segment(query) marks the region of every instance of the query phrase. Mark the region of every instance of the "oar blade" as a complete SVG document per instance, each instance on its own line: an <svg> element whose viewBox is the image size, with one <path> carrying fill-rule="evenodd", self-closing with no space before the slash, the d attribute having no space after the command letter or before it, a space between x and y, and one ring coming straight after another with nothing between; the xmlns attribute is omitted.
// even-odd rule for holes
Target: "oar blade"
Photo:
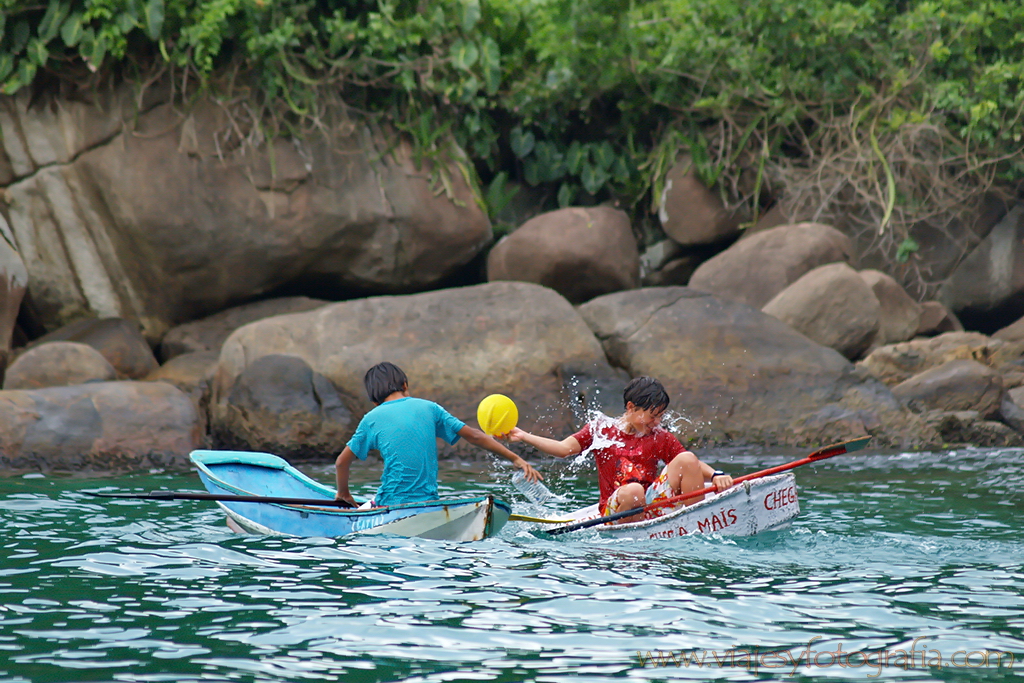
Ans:
<svg viewBox="0 0 1024 683"><path fill-rule="evenodd" d="M870 441L872 437L866 436L855 439L830 445L816 450L807 457L813 459L822 459L863 449Z"/></svg>
<svg viewBox="0 0 1024 683"><path fill-rule="evenodd" d="M552 519L516 514L511 514L509 517L509 521L516 521L537 523L546 524L563 524L572 522L572 519Z"/></svg>

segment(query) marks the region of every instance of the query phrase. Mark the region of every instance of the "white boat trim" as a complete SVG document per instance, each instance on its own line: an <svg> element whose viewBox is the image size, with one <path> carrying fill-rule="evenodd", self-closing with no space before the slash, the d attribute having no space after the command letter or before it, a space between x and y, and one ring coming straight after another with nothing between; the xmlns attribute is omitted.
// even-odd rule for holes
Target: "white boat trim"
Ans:
<svg viewBox="0 0 1024 683"><path fill-rule="evenodd" d="M452 507L446 506L442 509L418 514L360 531L356 532L361 535L372 535L389 534L401 536L453 541L480 540L484 537L491 504L491 500L484 500L471 504Z"/></svg>
<svg viewBox="0 0 1024 683"><path fill-rule="evenodd" d="M643 540L680 537L697 533L715 533L725 536L748 536L765 531L786 528L799 513L799 507L795 478L791 471L780 474L748 480L721 493L709 495L701 502L675 510L663 516L636 522L601 525L593 528L604 537ZM599 517L597 506L589 506L568 516L580 521Z"/></svg>

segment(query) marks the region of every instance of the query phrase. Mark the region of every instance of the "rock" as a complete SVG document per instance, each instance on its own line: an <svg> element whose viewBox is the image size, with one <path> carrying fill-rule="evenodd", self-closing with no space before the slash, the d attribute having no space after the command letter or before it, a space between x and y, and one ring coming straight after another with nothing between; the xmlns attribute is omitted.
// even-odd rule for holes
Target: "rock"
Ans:
<svg viewBox="0 0 1024 683"><path fill-rule="evenodd" d="M697 267L707 258L697 254L688 254L682 257L669 261L659 270L651 272L642 279L643 286L648 287L671 286L685 286L690 280Z"/></svg>
<svg viewBox="0 0 1024 683"><path fill-rule="evenodd" d="M208 420L209 404L212 391L213 378L219 357L219 350L186 353L176 356L145 377L144 381L161 381L171 384L187 395L193 402L200 417L202 432L206 433Z"/></svg>
<svg viewBox="0 0 1024 683"><path fill-rule="evenodd" d="M640 257L641 273L645 275L659 270L672 260L678 258L683 251L682 245L670 239L664 239L648 247Z"/></svg>
<svg viewBox="0 0 1024 683"><path fill-rule="evenodd" d="M979 328L982 322L990 325L992 320L1015 320L1024 315L1024 204L1018 204L1012 208L984 239L960 264L939 290L938 299L972 327Z"/></svg>
<svg viewBox="0 0 1024 683"><path fill-rule="evenodd" d="M142 102L137 101L133 86L127 83L119 86L84 89L73 99L34 93L32 89L24 88L14 96L0 98L0 137L3 149L0 156L6 158L10 166L10 179L26 177L46 166L68 163L83 152L110 139L119 132L124 123L139 113L140 105L143 110L152 107L157 88L150 88L144 94Z"/></svg>
<svg viewBox="0 0 1024 683"><path fill-rule="evenodd" d="M940 302L936 301L926 301L921 304L921 317L918 329L915 336L933 336L947 332L963 332L964 328L959 319Z"/></svg>
<svg viewBox="0 0 1024 683"><path fill-rule="evenodd" d="M972 360L953 360L915 375L892 388L892 393L913 410L920 413L935 410L946 412L973 410L984 418L992 417L999 411L1002 400L1003 387L1000 375L990 367Z"/></svg>
<svg viewBox="0 0 1024 683"><path fill-rule="evenodd" d="M142 335L138 325L132 321L117 318L85 319L65 326L34 341L33 346L54 341L73 341L89 345L98 351L114 368L119 379L141 379L157 369L159 365L149 345Z"/></svg>
<svg viewBox="0 0 1024 683"><path fill-rule="evenodd" d="M28 273L22 260L14 246L13 236L2 213L0 213L0 378L7 363L11 349L12 340L20 307L25 294L28 281Z"/></svg>
<svg viewBox="0 0 1024 683"><path fill-rule="evenodd" d="M994 342L984 334L970 332L949 332L930 339L917 339L907 342L884 346L873 351L857 365L889 386L896 385L926 370L937 367L951 360L970 359L989 364L997 348L1002 346L1002 342Z"/></svg>
<svg viewBox="0 0 1024 683"><path fill-rule="evenodd" d="M639 289L600 297L578 308L600 341L613 365L624 368L631 376L648 375L660 378L671 396L670 409L680 416L674 422L678 435L685 441L709 443L781 443L805 446L872 433L879 444L929 443L933 435L918 418L908 414L885 387L871 377L861 376L841 354L815 343L778 320L748 306L684 287Z"/></svg>
<svg viewBox="0 0 1024 683"><path fill-rule="evenodd" d="M0 469L19 470L111 471L164 467L187 468L187 454L202 443L199 420L192 402L179 390L167 384L129 381L96 383L22 391L0 391Z"/></svg>
<svg viewBox="0 0 1024 683"><path fill-rule="evenodd" d="M1024 317L1009 325L1000 329L992 334L992 338L1010 342L1017 342L1024 341Z"/></svg>
<svg viewBox="0 0 1024 683"><path fill-rule="evenodd" d="M746 239L753 235L776 227L804 222L789 215L781 202L777 202L761 215L757 219L753 225L743 230L740 239Z"/></svg>
<svg viewBox="0 0 1024 683"><path fill-rule="evenodd" d="M1024 438L1008 426L998 422L981 420L977 411L958 411L954 412L932 411L926 415L926 421L938 431L945 446L960 444L976 447L1018 447L1024 444Z"/></svg>
<svg viewBox="0 0 1024 683"><path fill-rule="evenodd" d="M850 359L856 359L867 349L879 330L881 314L880 305L871 288L851 267L844 263L835 263L820 267L808 272L777 295L763 307L762 312L777 318L814 341L837 351Z"/></svg>
<svg viewBox="0 0 1024 683"><path fill-rule="evenodd" d="M99 381L103 382L116 380L116 371L104 357L91 346L76 342L58 342L45 343L31 348L19 356L7 370L3 384L3 390L23 390L75 385Z"/></svg>
<svg viewBox="0 0 1024 683"><path fill-rule="evenodd" d="M523 428L550 434L568 434L578 426L566 387L573 382L564 370L589 371L591 378L616 377L596 339L570 303L550 289L522 282L495 282L482 285L393 297L374 297L331 304L312 311L257 321L235 331L223 345L215 383L212 409L214 428L219 430L232 391L240 376L261 357L277 354L295 356L331 381L341 394L359 400L353 411L357 420L372 407L365 395L363 377L368 367L385 360L398 364L408 375L412 395L439 402L454 415L472 424L478 402L490 393L504 393L520 405L520 423Z"/></svg>
<svg viewBox="0 0 1024 683"><path fill-rule="evenodd" d="M1020 433L1024 434L1024 387L1016 387L1006 391L1000 405L1000 416L1005 423Z"/></svg>
<svg viewBox="0 0 1024 683"><path fill-rule="evenodd" d="M880 305L879 329L871 345L875 347L910 340L916 335L920 325L922 313L921 306L910 297L899 283L889 275L876 270L863 270L858 274L872 290Z"/></svg>
<svg viewBox="0 0 1024 683"><path fill-rule="evenodd" d="M658 214L664 232L676 242L684 246L710 244L738 236L739 220L726 209L718 195L706 187L696 175L690 156L681 156L669 171L665 179L664 187L658 202Z"/></svg>
<svg viewBox="0 0 1024 683"><path fill-rule="evenodd" d="M213 425L213 438L218 447L271 452L286 458L334 457L342 450L357 424L345 402L356 404L355 399L343 396L326 376L311 370L304 360L295 356L272 354L259 357L242 371L217 411L217 417Z"/></svg>
<svg viewBox="0 0 1024 683"><path fill-rule="evenodd" d="M209 351L219 353L222 344L233 331L245 324L268 317L312 310L327 304L328 301L299 296L271 299L234 307L205 318L178 326L172 329L164 336L160 346L160 356L166 361L182 354Z"/></svg>
<svg viewBox="0 0 1024 683"><path fill-rule="evenodd" d="M488 280L533 282L554 289L572 302L578 303L609 292L633 288L639 285L639 256L628 216L621 210L600 206L588 208L566 208L536 216L494 246L487 259Z"/></svg>
<svg viewBox="0 0 1024 683"><path fill-rule="evenodd" d="M838 262L849 262L853 253L850 239L834 228L816 223L802 223L769 229L742 240L702 264L694 273L689 283L690 287L752 306L760 309L781 291L808 272L821 265Z"/></svg>
<svg viewBox="0 0 1024 683"><path fill-rule="evenodd" d="M385 132L355 125L338 110L325 111L323 121L331 136L273 142L274 173L267 147L227 149L217 143L233 125L222 107L202 98L186 113L164 103L135 117L108 111L118 131L72 156L62 154L33 172L34 157L19 174L32 173L5 189L15 243L33 279L32 294L38 321L49 330L86 317L121 317L139 321L148 339L159 340L171 326L221 310L239 300L250 300L287 284L299 288L315 283L320 291L337 293L417 291L444 281L471 262L492 240L490 223L463 171L467 162L456 150L449 161L417 167L411 144ZM47 125L21 112L17 126ZM5 134L2 143L11 155L12 139ZM58 137L52 130L41 137Z"/></svg>

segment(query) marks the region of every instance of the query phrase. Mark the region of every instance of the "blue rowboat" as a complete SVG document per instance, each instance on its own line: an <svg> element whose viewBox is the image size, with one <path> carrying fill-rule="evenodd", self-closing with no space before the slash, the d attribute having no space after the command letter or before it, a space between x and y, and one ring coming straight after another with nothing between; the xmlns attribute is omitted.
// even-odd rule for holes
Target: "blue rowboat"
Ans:
<svg viewBox="0 0 1024 683"><path fill-rule="evenodd" d="M479 540L497 534L508 520L511 510L509 505L488 495L361 509L344 509L327 505L321 507L314 504L285 504L262 502L217 501L232 523L243 530L252 533L309 537L338 537L356 534L383 534L453 541ZM257 496L334 501L335 490L317 482L298 471L281 458L270 454L244 451L196 450L189 455L205 487L211 494Z"/></svg>

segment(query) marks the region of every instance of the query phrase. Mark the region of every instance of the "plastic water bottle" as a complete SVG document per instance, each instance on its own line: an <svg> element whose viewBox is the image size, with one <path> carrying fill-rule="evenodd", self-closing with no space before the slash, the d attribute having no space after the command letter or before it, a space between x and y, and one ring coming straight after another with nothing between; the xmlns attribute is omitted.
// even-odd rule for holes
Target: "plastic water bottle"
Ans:
<svg viewBox="0 0 1024 683"><path fill-rule="evenodd" d="M532 482L528 480L522 471L516 471L512 477L512 484L531 502L538 505L544 505L550 502L564 502L565 498L552 493L540 480Z"/></svg>

